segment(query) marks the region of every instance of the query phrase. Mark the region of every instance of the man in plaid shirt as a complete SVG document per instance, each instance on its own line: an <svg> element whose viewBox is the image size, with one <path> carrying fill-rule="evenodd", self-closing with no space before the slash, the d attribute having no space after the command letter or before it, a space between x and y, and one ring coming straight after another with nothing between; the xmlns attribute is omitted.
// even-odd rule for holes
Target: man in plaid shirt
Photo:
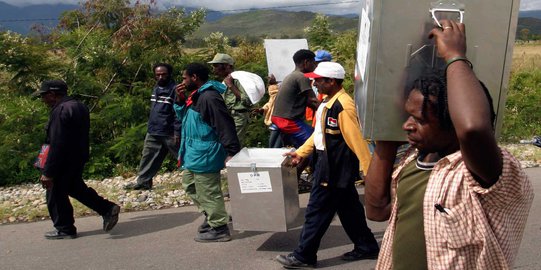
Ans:
<svg viewBox="0 0 541 270"><path fill-rule="evenodd" d="M389 220L389 225L384 236L376 269L510 269L517 254L533 197L532 187L518 161L505 150L498 147L494 133L493 124L495 116L488 90L477 78L466 56L465 25L451 21L442 21L442 27L431 31L430 36L435 38L439 54L447 63L444 75L433 74L422 77L415 81L404 107L409 117L403 125L411 148L393 172L393 165L399 143L378 141L366 179L366 214L369 219L379 221Z"/></svg>

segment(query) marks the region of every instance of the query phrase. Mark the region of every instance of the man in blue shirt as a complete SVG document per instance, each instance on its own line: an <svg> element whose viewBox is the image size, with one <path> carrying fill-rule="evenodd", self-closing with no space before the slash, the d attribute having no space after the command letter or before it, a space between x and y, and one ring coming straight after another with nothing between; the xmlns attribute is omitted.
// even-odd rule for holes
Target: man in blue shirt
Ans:
<svg viewBox="0 0 541 270"><path fill-rule="evenodd" d="M151 98L151 109L148 124L148 128L144 143L144 146L137 176L137 182L126 185L125 189L144 190L148 190L152 188L153 184L152 180L159 170L168 152L176 158L177 156L179 144L179 135L180 125L176 119L173 107L175 99L175 83L172 77L173 69L171 65L164 63L159 63L154 66L154 72L156 83Z"/></svg>

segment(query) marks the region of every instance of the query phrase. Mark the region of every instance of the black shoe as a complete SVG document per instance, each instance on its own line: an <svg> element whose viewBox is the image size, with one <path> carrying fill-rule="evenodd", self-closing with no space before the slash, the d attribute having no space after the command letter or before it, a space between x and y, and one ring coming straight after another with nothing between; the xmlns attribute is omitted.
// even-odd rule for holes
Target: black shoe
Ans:
<svg viewBox="0 0 541 270"><path fill-rule="evenodd" d="M45 235L44 235L46 239L54 240L61 239L73 239L77 237L77 234L75 233L71 234L59 231L55 230L57 231L53 231L45 233Z"/></svg>
<svg viewBox="0 0 541 270"><path fill-rule="evenodd" d="M141 183L130 183L125 186L124 187L125 190L151 190L152 188L152 184L150 183L145 183L139 184Z"/></svg>
<svg viewBox="0 0 541 270"><path fill-rule="evenodd" d="M231 237L229 229L227 225L223 225L215 228L211 227L207 232L202 233L198 233L197 237L194 240L197 242L226 242L231 240Z"/></svg>
<svg viewBox="0 0 541 270"><path fill-rule="evenodd" d="M277 261L282 264L284 268L289 269L299 269L312 268L316 268L316 263L311 264L302 262L296 258L293 254L294 253L291 253L287 255L278 255L276 258Z"/></svg>
<svg viewBox="0 0 541 270"><path fill-rule="evenodd" d="M211 227L208 223L206 215L205 218L203 222L198 228L198 233L204 233L208 232L211 228Z"/></svg>
<svg viewBox="0 0 541 270"><path fill-rule="evenodd" d="M119 218L120 208L121 207L115 204L111 208L107 214L103 216L103 230L106 232L112 230L117 223Z"/></svg>
<svg viewBox="0 0 541 270"><path fill-rule="evenodd" d="M379 252L380 251L370 252L366 252L359 250L355 249L351 251L344 253L341 257L342 260L349 261L354 261L368 259L377 259Z"/></svg>

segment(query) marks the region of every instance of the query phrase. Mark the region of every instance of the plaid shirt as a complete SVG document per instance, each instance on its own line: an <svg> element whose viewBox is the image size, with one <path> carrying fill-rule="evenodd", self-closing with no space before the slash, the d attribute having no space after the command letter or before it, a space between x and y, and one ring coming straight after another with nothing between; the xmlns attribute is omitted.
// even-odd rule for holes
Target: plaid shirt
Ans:
<svg viewBox="0 0 541 270"><path fill-rule="evenodd" d="M454 153L443 158L437 162L430 176L423 202L424 232L426 241L427 261L429 269L507 269L511 268L519 248L531 204L534 196L531 184L517 160L505 150L501 150L503 161L502 175L494 185L487 189L480 186L465 166L460 151ZM393 173L391 186L393 195L392 210L388 226L383 239L381 250L376 269L392 269L392 247L396 224L397 211L396 188L399 182L398 176L405 165L417 158L417 151L411 151L402 160L397 169ZM446 212L440 212L434 207L435 203L444 206Z"/></svg>

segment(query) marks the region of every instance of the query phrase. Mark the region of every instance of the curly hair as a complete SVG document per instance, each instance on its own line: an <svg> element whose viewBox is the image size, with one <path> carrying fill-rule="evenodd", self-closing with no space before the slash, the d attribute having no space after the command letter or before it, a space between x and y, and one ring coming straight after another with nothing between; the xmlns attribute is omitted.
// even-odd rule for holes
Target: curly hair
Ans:
<svg viewBox="0 0 541 270"><path fill-rule="evenodd" d="M423 96L422 113L423 117L427 118L427 112L429 104L432 106L437 116L441 127L447 130L454 129L454 127L449 112L447 90L447 83L445 75L441 72L434 71L422 76L415 80L409 89L418 90ZM493 106L493 101L487 88L483 82L479 81L482 87L490 107L491 124L494 127L496 116ZM435 99L430 99L430 96L434 97Z"/></svg>

